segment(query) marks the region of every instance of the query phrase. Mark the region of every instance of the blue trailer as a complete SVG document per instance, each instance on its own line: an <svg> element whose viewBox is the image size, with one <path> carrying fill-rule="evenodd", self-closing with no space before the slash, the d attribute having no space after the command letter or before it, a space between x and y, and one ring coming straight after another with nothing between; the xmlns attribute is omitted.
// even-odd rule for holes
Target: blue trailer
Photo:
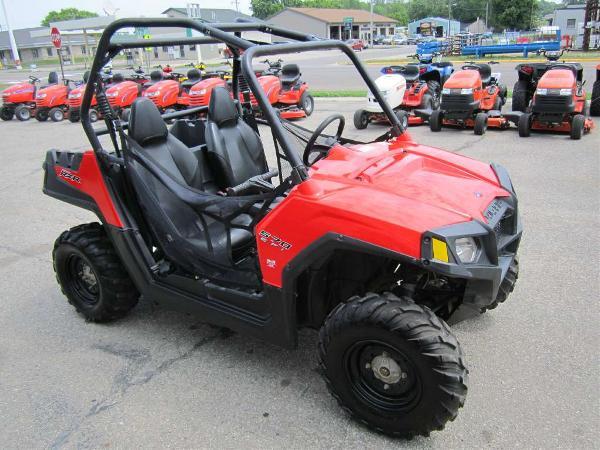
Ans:
<svg viewBox="0 0 600 450"><path fill-rule="evenodd" d="M560 40L555 41L545 41L528 43L516 44L479 45L475 46L466 46L461 49L461 55L474 55L479 58L487 55L498 54L520 53L527 58L529 53L535 53L539 50L543 49L551 51L555 51L560 50Z"/></svg>

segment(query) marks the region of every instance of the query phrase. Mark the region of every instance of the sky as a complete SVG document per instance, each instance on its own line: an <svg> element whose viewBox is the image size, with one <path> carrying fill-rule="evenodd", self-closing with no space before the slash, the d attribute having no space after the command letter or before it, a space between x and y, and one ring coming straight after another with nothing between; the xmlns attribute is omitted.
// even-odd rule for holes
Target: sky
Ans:
<svg viewBox="0 0 600 450"><path fill-rule="evenodd" d="M4 0L10 22L13 29L32 27L38 26L47 13L52 10L59 10L63 8L74 7L91 11L105 16L104 8L111 12L117 9L116 13L117 17L135 17L139 16L154 17L159 16L161 12L170 7L186 7L187 1L183 0L82 0L75 1L70 0ZM234 2L230 0L192 0L191 3L199 3L202 8L229 8L234 9ZM250 0L239 0L240 12L250 14ZM0 25L2 30L6 30L6 20L0 7Z"/></svg>

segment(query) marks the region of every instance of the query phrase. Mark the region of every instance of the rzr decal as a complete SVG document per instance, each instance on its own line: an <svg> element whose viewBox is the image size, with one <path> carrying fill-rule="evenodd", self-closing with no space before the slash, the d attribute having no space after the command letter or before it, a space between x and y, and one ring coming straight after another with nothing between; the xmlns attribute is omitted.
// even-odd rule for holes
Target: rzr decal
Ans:
<svg viewBox="0 0 600 450"><path fill-rule="evenodd" d="M77 183L81 183L81 178L71 172L64 169L61 169L59 176L68 180L70 180Z"/></svg>
<svg viewBox="0 0 600 450"><path fill-rule="evenodd" d="M280 250L288 250L293 246L287 242L276 236L272 235L268 232L264 230L262 230L259 237L261 241L265 243L269 243L271 246L280 247Z"/></svg>

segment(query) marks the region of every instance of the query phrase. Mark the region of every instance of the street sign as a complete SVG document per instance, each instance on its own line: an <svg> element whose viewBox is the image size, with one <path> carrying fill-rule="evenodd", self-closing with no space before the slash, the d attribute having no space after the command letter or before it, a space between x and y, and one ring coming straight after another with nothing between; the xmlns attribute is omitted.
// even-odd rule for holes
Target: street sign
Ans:
<svg viewBox="0 0 600 450"><path fill-rule="evenodd" d="M57 49L61 49L61 36L60 32L57 27L53 27L50 34L51 36L51 40L53 44Z"/></svg>
<svg viewBox="0 0 600 450"><path fill-rule="evenodd" d="M344 25L344 30L347 31L351 31L352 29L353 21L353 17L344 17L343 21Z"/></svg>
<svg viewBox="0 0 600 450"><path fill-rule="evenodd" d="M151 39L151 35L149 34L144 34L142 39L149 40ZM152 47L147 47L144 49L148 52L152 51Z"/></svg>

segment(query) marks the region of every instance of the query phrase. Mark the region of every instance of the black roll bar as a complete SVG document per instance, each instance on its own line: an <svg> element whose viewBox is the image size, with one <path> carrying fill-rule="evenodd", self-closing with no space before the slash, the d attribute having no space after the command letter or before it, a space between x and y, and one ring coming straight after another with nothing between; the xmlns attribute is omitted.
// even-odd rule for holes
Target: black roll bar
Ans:
<svg viewBox="0 0 600 450"><path fill-rule="evenodd" d="M87 136L95 152L103 150L98 138L98 130L94 129L89 119L89 110L94 93L102 97L102 81L99 74L103 66L120 51L126 48L138 48L180 44L223 43L236 51L236 55L243 51L239 64L233 63L233 81L236 85L240 69L268 121L288 160L293 168L292 174L294 183L298 183L308 177L307 170L303 164L298 153L294 151L277 114L270 104L252 68L252 61L254 57L294 53L313 50L340 50L348 56L379 103L392 125L390 133L394 136L398 136L404 131L397 117L385 100L363 65L350 47L338 40L323 40L314 36L261 23L242 21L234 23L207 23L185 18L135 18L118 20L108 25L100 38L81 106L81 121ZM111 42L112 37L120 28L153 27L157 28L174 27L188 28L200 32L204 36L174 39L167 38L155 39L139 39ZM301 42L261 45L241 37L242 31L257 31ZM107 125L106 130L102 130L101 134L109 133L116 147L117 130L124 126L119 120L105 118ZM168 117L178 117L191 113L187 111L179 114L173 113Z"/></svg>

